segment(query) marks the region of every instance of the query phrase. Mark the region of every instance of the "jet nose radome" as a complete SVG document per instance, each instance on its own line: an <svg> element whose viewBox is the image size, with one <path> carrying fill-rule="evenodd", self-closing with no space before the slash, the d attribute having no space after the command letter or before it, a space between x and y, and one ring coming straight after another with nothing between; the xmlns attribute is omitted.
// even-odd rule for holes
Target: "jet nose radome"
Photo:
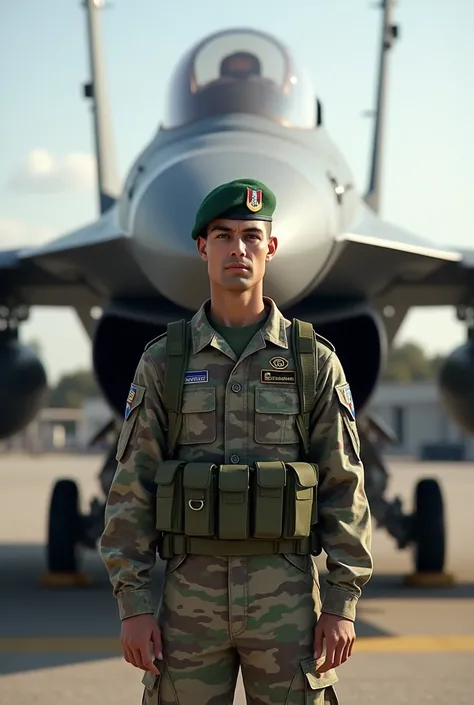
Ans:
<svg viewBox="0 0 474 705"><path fill-rule="evenodd" d="M137 202L132 210L132 248L141 268L156 289L165 297L180 306L194 310L209 296L209 289L206 265L201 260L190 234L193 226L196 212L203 198L216 186L236 178L255 178L268 185L276 193L277 205L274 217L273 234L278 237L279 245L276 256L268 266L265 281L265 293L275 299L278 305L283 306L295 303L308 289L328 256L335 230L335 219L323 196L327 188L317 181L317 175L312 175L311 181L290 165L292 159L280 149L280 158L268 155L273 152L255 154L255 150L217 149L216 150L188 152L182 160L166 164L162 159L135 197Z"/></svg>

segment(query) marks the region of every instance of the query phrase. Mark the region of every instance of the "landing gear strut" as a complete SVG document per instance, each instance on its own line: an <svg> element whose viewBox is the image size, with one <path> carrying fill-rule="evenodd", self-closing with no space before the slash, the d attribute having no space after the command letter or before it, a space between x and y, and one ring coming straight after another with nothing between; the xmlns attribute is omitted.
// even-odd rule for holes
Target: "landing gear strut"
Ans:
<svg viewBox="0 0 474 705"><path fill-rule="evenodd" d="M79 490L76 481L69 479L61 479L56 482L51 496L48 521L47 572L41 579L42 584L49 586L83 585L90 582L89 577L80 572L80 553L83 548L95 549L104 527L104 518L105 500L96 498L91 501L89 514L80 514ZM106 497L116 468L115 454L117 446L113 443L99 475L99 480L104 497Z"/></svg>
<svg viewBox="0 0 474 705"><path fill-rule="evenodd" d="M393 442L393 438L377 422L373 417L364 419L360 425L361 452L365 471L365 487L372 514L379 527L383 527L396 540L399 550L410 546L413 551L415 573L405 579L406 584L428 586L444 586L452 584L453 578L445 573L446 535L443 498L439 483L434 478L423 479L418 482L415 491L414 513L410 515L403 512L401 500L397 498L388 501L385 495L388 484L388 474L377 446L378 442Z"/></svg>

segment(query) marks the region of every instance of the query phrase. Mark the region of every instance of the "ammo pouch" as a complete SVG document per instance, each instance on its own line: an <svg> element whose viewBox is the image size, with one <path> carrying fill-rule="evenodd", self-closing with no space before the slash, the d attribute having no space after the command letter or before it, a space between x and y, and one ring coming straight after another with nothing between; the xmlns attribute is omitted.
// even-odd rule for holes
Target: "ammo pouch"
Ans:
<svg viewBox="0 0 474 705"><path fill-rule="evenodd" d="M168 558L177 553L199 553L211 555L248 555L262 553L312 553L312 528L317 522L317 466L306 462L285 463L280 461L258 462L251 465L217 465L210 463L169 460L160 464L156 474L156 528L164 534L160 554L162 558Z"/></svg>

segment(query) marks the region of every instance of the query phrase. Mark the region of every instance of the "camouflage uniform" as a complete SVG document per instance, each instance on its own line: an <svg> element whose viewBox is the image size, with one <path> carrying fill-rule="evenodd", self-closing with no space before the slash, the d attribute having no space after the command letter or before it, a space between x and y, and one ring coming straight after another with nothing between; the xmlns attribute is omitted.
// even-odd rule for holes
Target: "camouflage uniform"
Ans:
<svg viewBox="0 0 474 705"><path fill-rule="evenodd" d="M147 673L142 681L146 684L143 702L164 705L198 703L213 705L231 704L240 664L249 705L332 705L337 702L333 684L338 680L334 671L319 675L313 655L314 630L320 610L354 620L357 601L373 570L370 549L371 524L364 483L358 436L342 367L333 349L316 336L318 366L315 403L310 418L310 460L318 465L317 491L318 527L321 544L328 557L328 588L321 608L316 569L310 555L286 554L243 556L182 554L168 559L158 619L162 634L164 663L159 662L160 677ZM187 368L190 373L208 372L208 379L183 385L183 423L175 455L176 459L234 464L268 460L297 461L302 455L296 420L298 397L295 381L275 385L265 383L262 370L272 370L275 357L283 358L285 370L296 370L289 334L291 325L269 298L264 299L270 315L250 341L239 360L223 337L212 328L207 316L208 304L204 304L191 321L192 348ZM149 582L160 534L156 529L156 473L167 452L167 415L163 401L167 335L158 339L143 353L134 378L134 393L118 444L118 467L109 493L101 550L118 602L121 619L144 613L154 613ZM186 377L191 383L200 379L199 374Z"/></svg>

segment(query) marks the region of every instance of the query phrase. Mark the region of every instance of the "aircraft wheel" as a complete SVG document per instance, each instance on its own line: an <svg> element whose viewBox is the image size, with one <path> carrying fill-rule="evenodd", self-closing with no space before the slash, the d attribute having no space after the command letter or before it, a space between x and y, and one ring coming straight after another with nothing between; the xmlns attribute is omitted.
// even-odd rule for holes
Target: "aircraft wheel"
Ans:
<svg viewBox="0 0 474 705"><path fill-rule="evenodd" d="M417 573L440 573L444 570L446 537L444 515L444 505L440 485L435 479L423 479L417 484L415 498L415 512L413 518L413 538L416 568Z"/></svg>
<svg viewBox="0 0 474 705"><path fill-rule="evenodd" d="M48 570L55 573L77 573L78 565L77 545L80 537L81 519L79 509L79 496L78 487L75 481L61 478L54 486L50 503L48 530L47 560Z"/></svg>

